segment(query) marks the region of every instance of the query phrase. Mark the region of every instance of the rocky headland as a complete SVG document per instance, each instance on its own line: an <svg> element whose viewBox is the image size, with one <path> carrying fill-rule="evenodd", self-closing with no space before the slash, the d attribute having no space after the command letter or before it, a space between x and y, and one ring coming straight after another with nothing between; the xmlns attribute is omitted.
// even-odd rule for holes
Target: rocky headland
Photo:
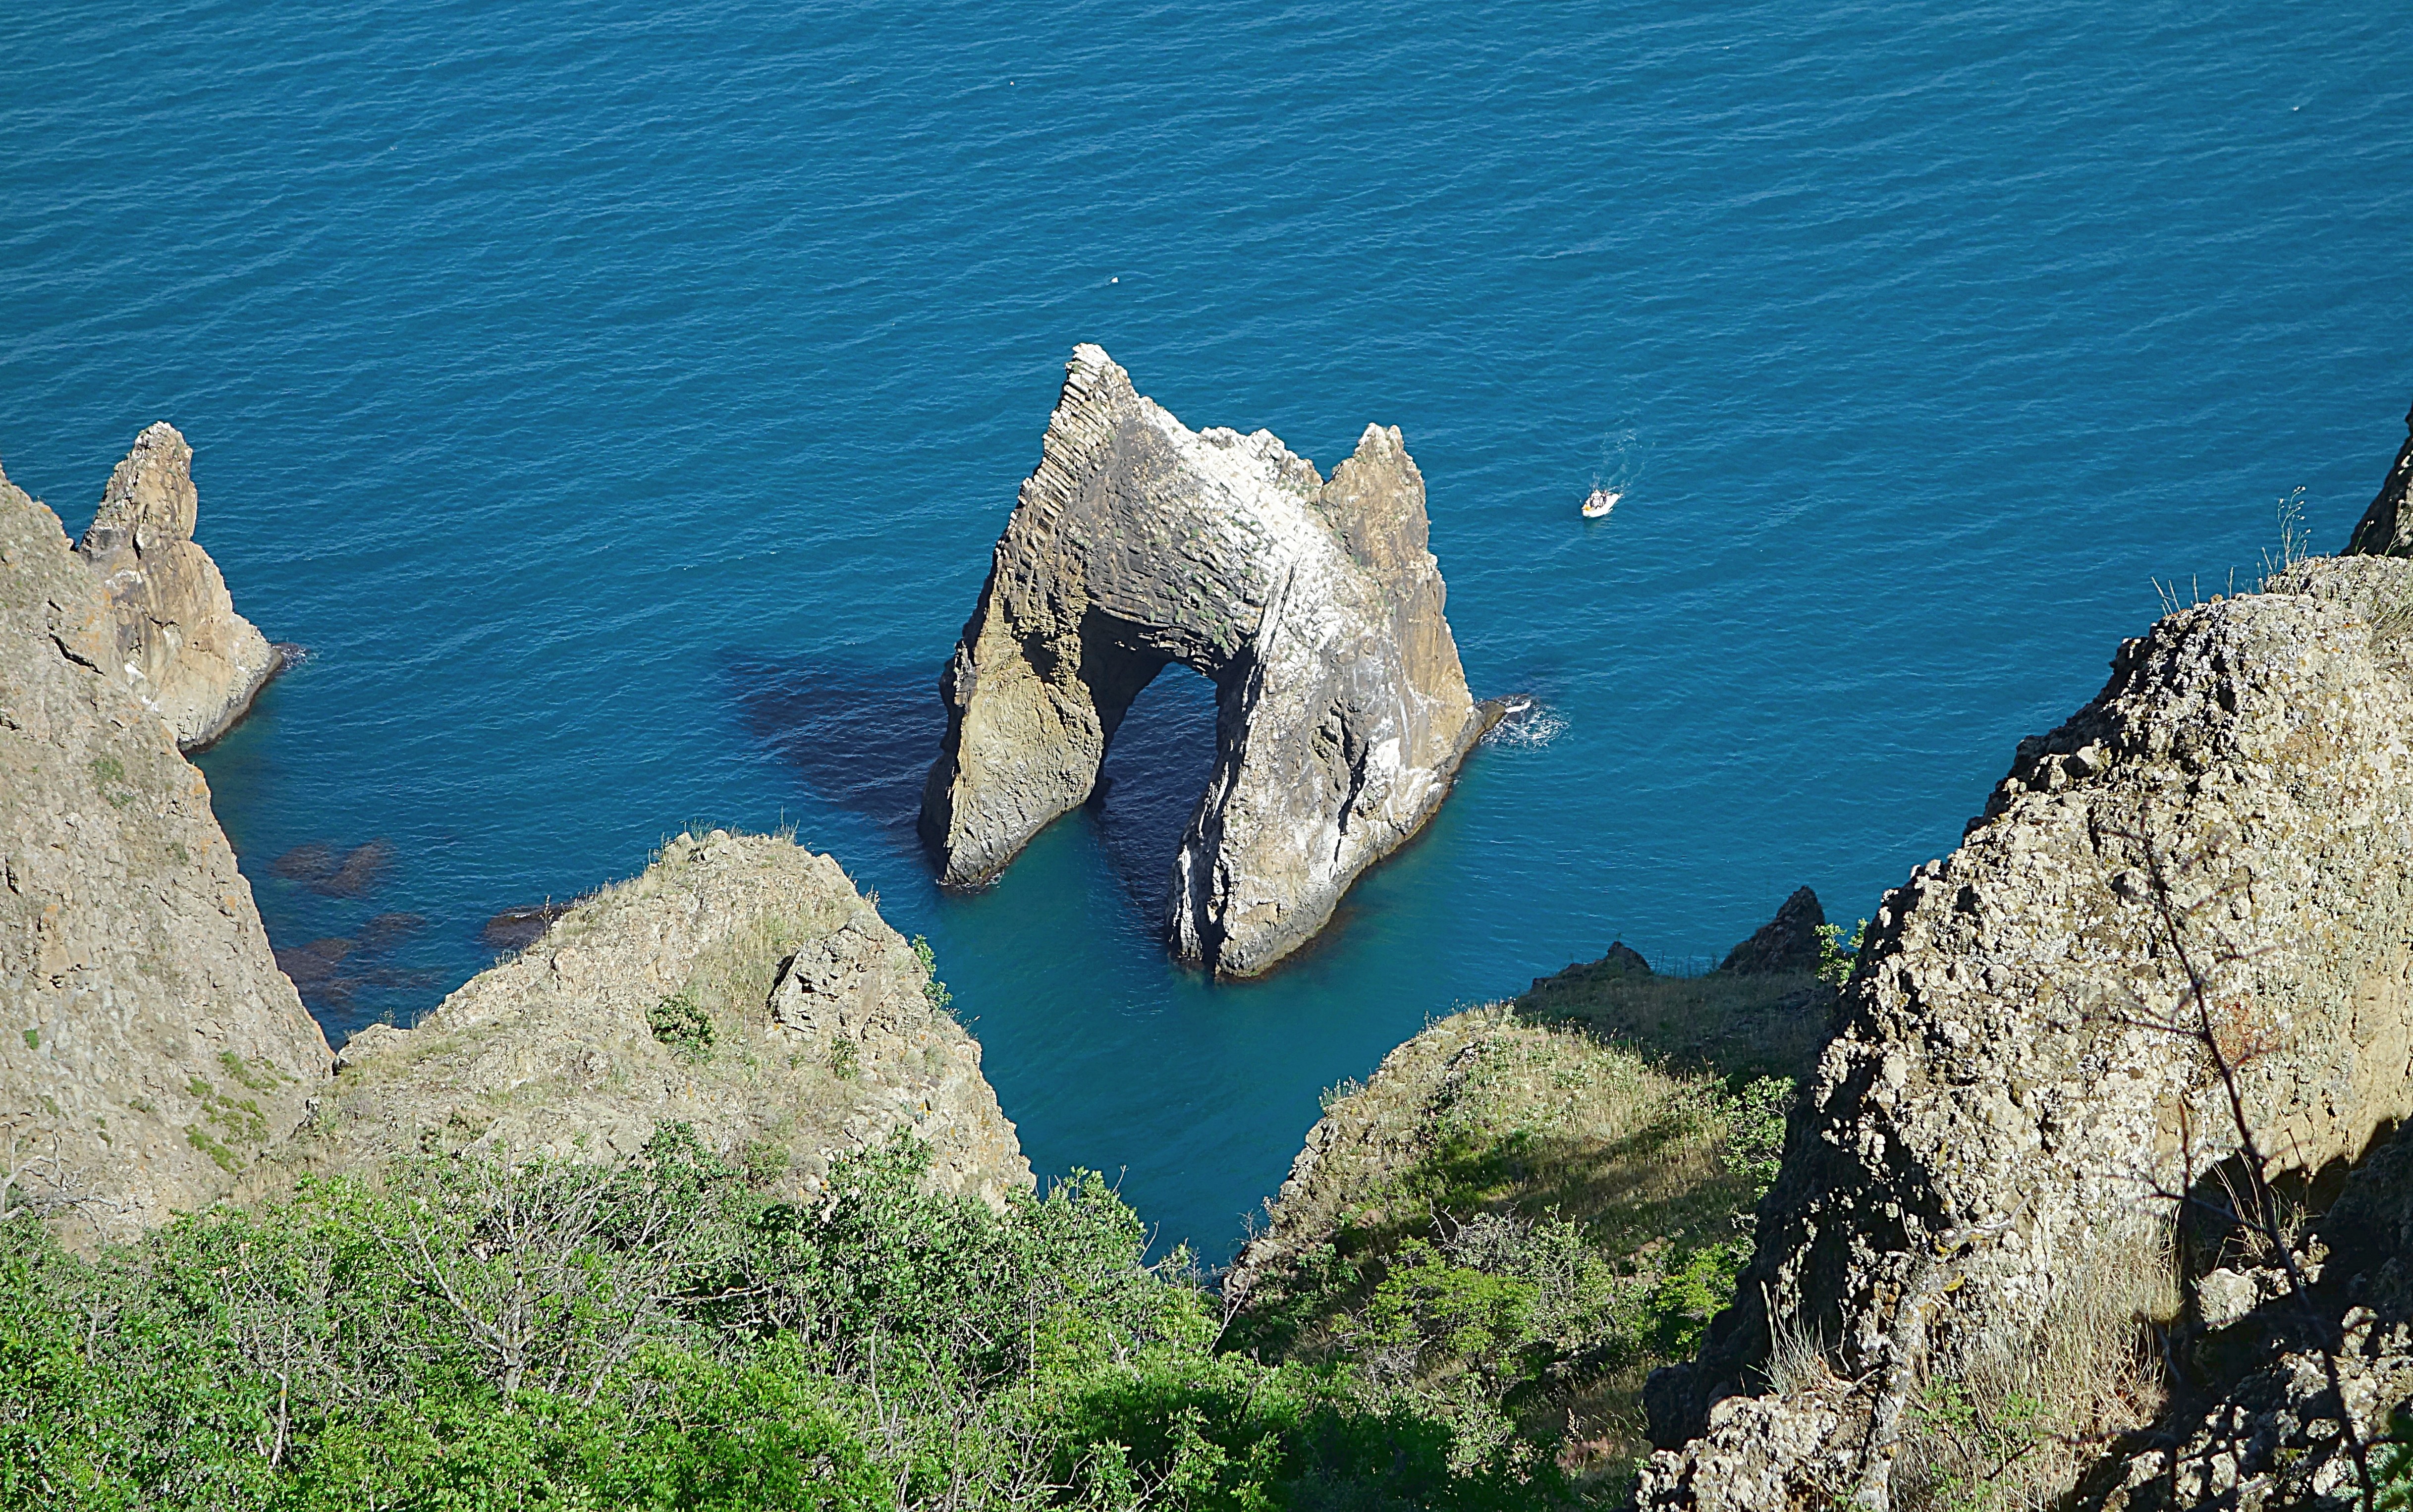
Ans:
<svg viewBox="0 0 2413 1512"><path fill-rule="evenodd" d="M746 1165L772 1189L802 1196L819 1191L834 1159L910 1134L930 1147L933 1182L994 1203L1032 1185L1031 1172L980 1067L980 1046L933 999L930 971L831 860L781 838L715 832L676 837L644 873L573 905L520 954L475 976L408 1030L373 1024L347 1042L309 1121L255 1174L254 1186L271 1188L297 1174L371 1170L393 1159L442 1151L610 1162L633 1159L666 1123L685 1124L708 1150Z"/></svg>
<svg viewBox="0 0 2413 1512"><path fill-rule="evenodd" d="M251 1160L294 1128L328 1071L328 1045L273 957L247 883L214 816L206 782L177 751L179 734L128 681L126 621L98 575L70 549L57 516L0 478L0 991L8 1017L0 1033L0 1119L7 1123L8 1196L66 1214L80 1232L123 1238L221 1196ZM174 500L140 446L110 494L130 507Z"/></svg>
<svg viewBox="0 0 2413 1512"><path fill-rule="evenodd" d="M160 422L143 430L110 477L96 516L75 550L103 584L111 614L108 667L170 727L180 749L189 751L211 744L243 717L262 687L283 665L284 654L236 611L218 567L194 541L199 498L191 474L192 451L176 428Z"/></svg>
<svg viewBox="0 0 2413 1512"><path fill-rule="evenodd" d="M0 478L0 986L10 1018L0 1037L0 1205L54 1214L79 1242L126 1239L224 1197L274 1198L302 1175L376 1174L396 1160L465 1152L500 1159L626 1164L671 1124L771 1191L814 1193L835 1159L913 1135L927 1148L929 1184L999 1205L1033 1178L979 1067L979 1046L948 1014L924 957L888 927L833 862L782 839L725 834L679 837L644 874L563 909L533 910L521 951L459 988L412 1030L371 1025L333 1056L285 969L314 981L331 965L309 945L274 953L200 775L183 756L237 719L276 661L191 536L197 503L183 437L164 423L146 429L112 477L92 529L71 549L57 516ZM278 873L347 897L385 863L386 845L373 840L343 855L306 846L277 862ZM417 915L384 915L372 928L415 929Z"/></svg>
<svg viewBox="0 0 2413 1512"><path fill-rule="evenodd" d="M1035 468L999 541L991 572L940 684L948 727L923 801L921 828L947 883L974 884L998 873L1042 827L1090 797L1105 751L1134 695L1170 663L1194 668L1217 685L1219 709L1214 769L1171 868L1165 926L1176 954L1227 976L1255 975L1316 934L1356 876L1415 832L1436 809L1487 719L1468 692L1429 541L1423 482L1396 430L1370 425L1329 481L1267 432L1192 431L1133 389L1129 375L1094 345L1076 348Z"/></svg>
<svg viewBox="0 0 2413 1512"><path fill-rule="evenodd" d="M2314 1207L2413 1111L2413 912L2406 862L2413 839L2413 567L2359 556L2296 563L2251 593L2182 609L2118 649L2105 690L2056 731L2027 740L1958 852L1920 867L1878 908L1756 1222L1754 1256L1695 1363L1661 1372L1648 1393L1657 1454L1642 1476L1639 1502L1651 1508L1935 1505L1987 1475L2040 1498L2065 1495L2097 1459L2206 1389L2185 1362L2152 1343L2228 1308L2220 1256L2255 1246L2288 1202ZM1979 1422L2048 1413L2010 1469L1958 1457L1938 1393ZM2384 1436L2394 1403L2376 1391L2353 1410L2366 1441ZM2338 1490L2333 1456L2318 1490Z"/></svg>
<svg viewBox="0 0 2413 1512"><path fill-rule="evenodd" d="M1806 887L1714 972L1663 976L1628 945L1541 980L1517 1000L1449 1015L1392 1051L1366 1082L1338 1086L1223 1286L1234 1346L1271 1356L1365 1371L1381 1388L1449 1422L1466 1442L1510 1445L1534 1467L1552 1465L1583 1506L1614 1501L1640 1451L1641 1390L1651 1368L1689 1352L1744 1256L1737 1227L1772 1175L1784 1107L1822 1045L1835 989L1819 977L1823 916Z"/></svg>

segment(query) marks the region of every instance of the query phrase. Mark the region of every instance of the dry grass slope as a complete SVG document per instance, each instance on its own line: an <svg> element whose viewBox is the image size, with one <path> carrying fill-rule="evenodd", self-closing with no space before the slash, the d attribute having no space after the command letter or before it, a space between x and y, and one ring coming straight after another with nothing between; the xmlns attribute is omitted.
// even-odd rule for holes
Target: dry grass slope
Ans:
<svg viewBox="0 0 2413 1512"><path fill-rule="evenodd" d="M1393 1052L1365 1086L1340 1088L1225 1289L1236 1313L1226 1342L1268 1356L1351 1363L1368 1391L1453 1416L1467 1445L1521 1442L1560 1474L1577 1505L1614 1505L1644 1451L1640 1386L1653 1367L1689 1353L1748 1253L1750 1210L1772 1176L1785 1103L1823 1038L1831 990L1810 973L1662 977L1601 961L1538 982L1525 997L1443 1018Z"/></svg>

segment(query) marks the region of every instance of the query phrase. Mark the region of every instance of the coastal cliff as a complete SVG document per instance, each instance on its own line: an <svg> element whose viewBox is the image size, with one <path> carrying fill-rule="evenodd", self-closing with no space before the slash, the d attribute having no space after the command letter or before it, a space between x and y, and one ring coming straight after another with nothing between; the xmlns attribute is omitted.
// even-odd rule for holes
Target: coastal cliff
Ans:
<svg viewBox="0 0 2413 1512"><path fill-rule="evenodd" d="M1695 1364L1654 1377L1649 1396L1655 1456L1639 1492L1647 1508L1739 1508L1931 1499L1957 1472L1932 1442L1934 1382L1989 1399L2047 1401L2056 1425L2018 1471L2039 1495L2060 1494L2117 1435L2149 1426L2162 1386L2131 1368L2141 1328L2206 1304L2171 1253L2236 1242L2195 1230L2266 1187L2309 1192L2413 1115L2413 565L2352 556L2298 563L2252 593L2182 609L2120 647L2103 693L2050 734L2028 740L1958 852L1920 867L1877 909L1828 1045L1787 1134L1781 1175L1757 1217L1755 1256Z"/></svg>
<svg viewBox="0 0 2413 1512"><path fill-rule="evenodd" d="M180 749L189 751L209 745L242 718L259 690L282 666L283 657L234 606L218 567L193 540L198 519L198 494L191 476L192 451L177 429L162 422L145 429L112 472L93 522L75 550L99 577L110 602L112 634L106 666L170 727Z"/></svg>
<svg viewBox="0 0 2413 1512"><path fill-rule="evenodd" d="M1133 697L1169 663L1191 666L1216 683L1219 707L1214 769L1171 868L1165 928L1177 955L1230 977L1257 974L1316 934L1356 876L1415 832L1437 808L1483 726L1443 611L1444 586L1429 549L1423 482L1396 430L1370 425L1329 481L1267 432L1192 431L1133 389L1128 374L1094 345L1076 348L1035 469L999 539L991 572L940 687L948 727L926 787L920 825L948 883L978 883L1000 870L1041 828L1090 796L1106 749Z"/></svg>
<svg viewBox="0 0 2413 1512"><path fill-rule="evenodd" d="M0 477L0 1119L7 1126L9 1200L64 1215L78 1230L111 1238L132 1234L228 1193L244 1164L295 1126L330 1063L325 1040L274 960L248 886L215 818L205 780L179 753L172 731L124 682L122 621L96 575L71 552L57 516ZM140 472L126 497L148 499L156 473Z"/></svg>
<svg viewBox="0 0 2413 1512"><path fill-rule="evenodd" d="M980 1045L932 1000L930 972L831 860L779 838L715 832L674 838L644 873L579 902L523 953L475 976L408 1030L373 1024L346 1044L312 1119L247 1182L251 1191L270 1190L296 1174L373 1170L392 1161L436 1152L610 1163L635 1158L665 1125L686 1126L707 1150L754 1168L773 1189L800 1195L820 1192L833 1160L910 1134L930 1146L929 1178L938 1187L999 1204L1033 1177L980 1068Z"/></svg>

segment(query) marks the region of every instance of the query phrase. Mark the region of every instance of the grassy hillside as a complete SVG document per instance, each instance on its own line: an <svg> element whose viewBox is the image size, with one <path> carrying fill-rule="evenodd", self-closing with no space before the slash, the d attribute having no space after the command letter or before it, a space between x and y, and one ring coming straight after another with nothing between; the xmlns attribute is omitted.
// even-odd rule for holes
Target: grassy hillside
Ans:
<svg viewBox="0 0 2413 1512"><path fill-rule="evenodd" d="M1226 1288L1237 1308L1225 1342L1266 1359L1355 1371L1368 1401L1449 1424L1459 1455L1478 1449L1533 1474L1556 1473L1577 1505L1615 1505L1644 1445L1639 1388L1654 1366L1689 1356L1750 1253L1750 1211L1773 1178L1786 1104L1823 1037L1832 991L1813 973L1659 977L1610 959L1540 981L1521 999L1443 1018L1393 1053L1366 1086L1337 1089L1296 1168Z"/></svg>

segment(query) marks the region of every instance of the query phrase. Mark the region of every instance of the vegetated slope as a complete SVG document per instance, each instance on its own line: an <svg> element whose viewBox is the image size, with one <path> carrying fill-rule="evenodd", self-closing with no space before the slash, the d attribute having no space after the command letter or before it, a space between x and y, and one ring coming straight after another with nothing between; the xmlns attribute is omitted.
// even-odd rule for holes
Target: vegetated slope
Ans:
<svg viewBox="0 0 2413 1512"><path fill-rule="evenodd" d="M1759 1222L1754 1259L1695 1367L1667 1372L1649 1389L1655 1456L1641 1485L1645 1505L1675 1509L1828 1505L2011 1505L2065 1495L2098 1456L2199 1387L2169 1333L2214 1306L2204 1267L2243 1232L2273 1225L2272 1184L2312 1196L2413 1111L2413 566L2361 557L2306 561L2274 576L2262 591L2181 609L2120 648L2103 693L2049 735L2030 738L1955 854L1923 866L1878 909ZM2354 1404L2356 1431L2384 1433L2393 1402Z"/></svg>
<svg viewBox="0 0 2413 1512"><path fill-rule="evenodd" d="M1393 1051L1365 1086L1340 1088L1224 1288L1236 1314L1225 1342L1268 1357L1349 1367L1365 1400L1435 1417L1532 1477L1537 1490L1579 1505L1619 1502L1643 1444L1640 1387L1651 1368L1690 1354L1748 1254L1750 1213L1773 1173L1784 1105L1823 1038L1833 990L1815 975L1823 922L1805 889L1781 932L1793 946L1754 958L1776 971L1662 978L1621 944L1601 962L1568 968L1515 1001L1451 1015Z"/></svg>
<svg viewBox="0 0 2413 1512"><path fill-rule="evenodd" d="M461 1152L609 1162L634 1157L664 1124L681 1124L717 1156L748 1164L788 1196L818 1193L836 1154L885 1145L893 1132L911 1130L931 1149L930 1180L995 1203L1032 1182L1029 1165L980 1069L980 1046L943 1008L927 963L879 916L833 860L781 838L715 832L676 837L644 873L578 902L525 952L477 975L409 1030L371 1025L346 1045L315 1115L249 1183L263 1192L301 1172L367 1171L404 1155Z"/></svg>
<svg viewBox="0 0 2413 1512"><path fill-rule="evenodd" d="M634 1159L611 1164L511 1161L482 1153L392 1161L377 1176L304 1181L291 1198L249 1210L224 1207L86 1263L59 1251L31 1220L0 1221L0 1504L76 1512L104 1508L612 1507L635 1509L1329 1508L1506 1512L1536 1505L1531 1480L1460 1448L1450 1423L1407 1406L1369 1407L1344 1372L1216 1353L1216 1309L1177 1255L1154 1269L1142 1264L1144 1228L1098 1177L1080 1173L1042 1197L1015 1187L999 1207L930 1185L913 1137L836 1158L818 1199L781 1201L766 1178L714 1157L684 1127L664 1123Z"/></svg>
<svg viewBox="0 0 2413 1512"><path fill-rule="evenodd" d="M70 552L57 516L0 478L0 1208L22 1203L71 1213L80 1232L126 1236L227 1192L244 1164L303 1117L304 1097L328 1072L328 1046L274 959L247 885L215 821L203 778L178 754L171 730L120 680L110 609L97 576Z"/></svg>

